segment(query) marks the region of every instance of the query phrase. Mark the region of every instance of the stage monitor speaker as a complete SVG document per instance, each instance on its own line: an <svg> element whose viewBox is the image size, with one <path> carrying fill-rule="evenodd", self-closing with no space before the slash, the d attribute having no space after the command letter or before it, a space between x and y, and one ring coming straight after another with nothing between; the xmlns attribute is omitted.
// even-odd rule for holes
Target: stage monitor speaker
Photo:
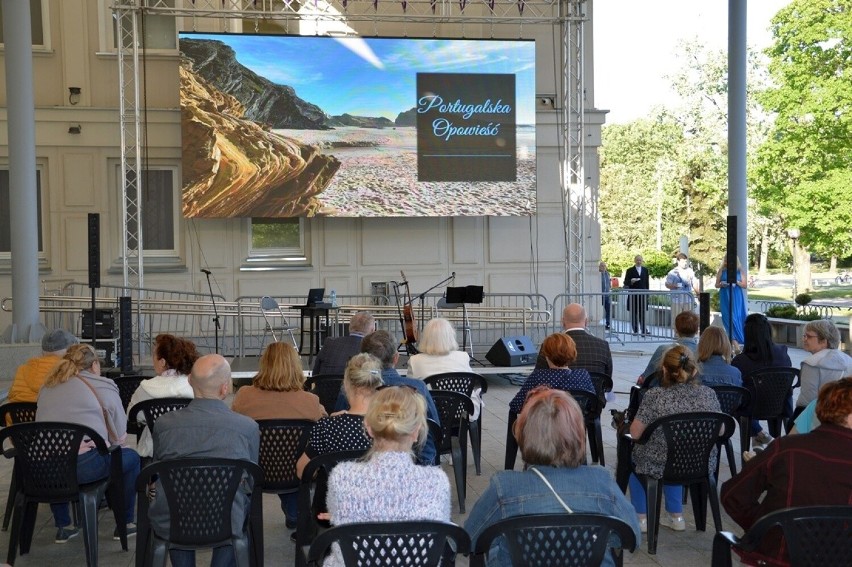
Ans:
<svg viewBox="0 0 852 567"><path fill-rule="evenodd" d="M501 337L491 348L486 355L487 360L496 366L509 367L535 364L538 353L530 338L526 336L511 336L509 337Z"/></svg>
<svg viewBox="0 0 852 567"><path fill-rule="evenodd" d="M133 368L133 350L132 345L133 341L132 334L132 299L128 296L121 296L119 299L119 306L120 310L119 314L120 358L120 367L123 372L130 372Z"/></svg>
<svg viewBox="0 0 852 567"><path fill-rule="evenodd" d="M88 285L90 289L100 288L100 249L99 226L99 213L88 213L88 276L89 280Z"/></svg>

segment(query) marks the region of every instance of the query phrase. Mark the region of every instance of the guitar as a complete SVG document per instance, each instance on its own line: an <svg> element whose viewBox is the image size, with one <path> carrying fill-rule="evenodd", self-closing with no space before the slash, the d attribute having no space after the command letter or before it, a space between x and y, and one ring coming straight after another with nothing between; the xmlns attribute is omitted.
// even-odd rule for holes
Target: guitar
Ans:
<svg viewBox="0 0 852 567"><path fill-rule="evenodd" d="M399 284L405 286L405 296L404 301L403 314L405 337L405 343L408 345L412 345L417 342L417 333L413 311L411 304L410 290L405 273L401 270L400 272L403 281Z"/></svg>

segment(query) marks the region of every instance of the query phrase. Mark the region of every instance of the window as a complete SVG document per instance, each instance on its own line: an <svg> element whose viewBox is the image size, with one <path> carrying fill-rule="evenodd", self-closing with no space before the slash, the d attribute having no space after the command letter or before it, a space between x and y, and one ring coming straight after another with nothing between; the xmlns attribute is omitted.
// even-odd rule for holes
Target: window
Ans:
<svg viewBox="0 0 852 567"><path fill-rule="evenodd" d="M154 14L143 12L137 23L137 34L141 41L139 48L147 50L177 50L177 36L175 16L170 14ZM107 12L109 22L116 22L109 26L109 36L108 43L113 50L117 48L119 40L116 33L118 22L114 19L110 2L103 2L104 8ZM163 8L175 8L177 0L143 0L141 3L148 7ZM121 35L125 40L125 47L130 48L132 35L131 23L130 19L124 19L120 24L126 27Z"/></svg>
<svg viewBox="0 0 852 567"><path fill-rule="evenodd" d="M10 194L10 178L8 169L0 169L0 258L7 259L11 257L11 234L10 221L11 217ZM44 251L43 244L43 230L42 217L41 194L40 172L37 170L36 175L38 238L38 250L40 254Z"/></svg>
<svg viewBox="0 0 852 567"><path fill-rule="evenodd" d="M142 193L139 203L142 209L141 215L144 257L159 256L177 256L179 237L177 212L179 208L178 197L179 193L176 185L177 173L176 168L168 167L149 168L142 171ZM137 233L137 227L132 222L128 227L128 232ZM132 186L132 177L136 173L128 171L128 187ZM121 188L119 187L119 200L121 197ZM119 212L123 206L119 201Z"/></svg>
<svg viewBox="0 0 852 567"><path fill-rule="evenodd" d="M298 265L302 266L307 264L305 218L252 218L249 223L249 257L246 262L253 268L262 269Z"/></svg>
<svg viewBox="0 0 852 567"><path fill-rule="evenodd" d="M44 29L42 0L29 0L30 5L32 44L34 46L45 47ZM3 33L3 14L2 5L0 5L0 43L4 42Z"/></svg>

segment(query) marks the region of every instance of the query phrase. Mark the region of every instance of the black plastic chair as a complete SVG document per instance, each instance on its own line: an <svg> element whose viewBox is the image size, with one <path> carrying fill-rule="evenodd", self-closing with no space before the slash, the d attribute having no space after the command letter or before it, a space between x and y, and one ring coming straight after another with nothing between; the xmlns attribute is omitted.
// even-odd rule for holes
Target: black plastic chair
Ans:
<svg viewBox="0 0 852 567"><path fill-rule="evenodd" d="M308 562L308 553L310 545L321 531L325 530L328 526L327 522L320 522L317 518L317 514L327 511L326 500L328 477L333 467L342 462L355 460L360 458L365 454L365 450L348 451L329 453L312 458L303 469L299 485L295 561L296 567L305 567Z"/></svg>
<svg viewBox="0 0 852 567"><path fill-rule="evenodd" d="M473 552L470 563L471 567L485 567L488 553L493 543L503 537L514 565L529 567L549 567L558 565L564 567L583 567L601 564L607 552L611 552L616 566L623 566L623 548L633 552L638 545L632 527L619 518L600 514L573 513L535 514L517 516L498 521L484 529L474 543ZM609 549L612 535L618 536L620 547Z"/></svg>
<svg viewBox="0 0 852 567"><path fill-rule="evenodd" d="M81 519L87 565L96 566L98 562L98 505L108 486L112 484L111 503L123 549L127 551L127 542L123 493L122 454L119 446L108 446L96 431L83 425L59 422L33 422L12 425L0 430L0 446L7 448L7 438L14 447L17 491L6 563L13 564L19 547L22 556L29 553L34 530L38 503L72 503ZM99 453L111 456L111 475L92 483L80 484L77 479L77 463L80 446L84 439L90 439Z"/></svg>
<svg viewBox="0 0 852 567"><path fill-rule="evenodd" d="M243 460L216 458L184 458L158 462L147 466L141 471L136 484L139 528L137 533L136 562L137 567L152 565L165 567L170 547L198 550L232 544L237 565L243 567L263 565L263 536L262 491L254 488L262 486L263 472L257 464ZM149 502L147 494L148 485L158 478L158 489L163 493L156 495L167 500L170 517L168 540L154 532L148 517ZM238 489L250 482L251 492L249 507L242 534L233 535L232 520L233 505Z"/></svg>
<svg viewBox="0 0 852 567"><path fill-rule="evenodd" d="M761 517L741 538L729 532L718 532L714 538L712 556L712 567L732 567L731 549L735 549L747 553L757 551L768 532L780 529L787 549L789 564L798 567L820 567L832 565L852 565L852 505L785 508Z"/></svg>
<svg viewBox="0 0 852 567"><path fill-rule="evenodd" d="M21 423L35 422L37 408L37 402L11 402L0 406L0 427ZM2 525L2 531L7 531L14 508L16 486L15 473L14 470L10 481L8 497ZM8 458L14 458L14 448L10 448L4 452L4 456Z"/></svg>
<svg viewBox="0 0 852 567"><path fill-rule="evenodd" d="M334 412L343 382L343 375L318 375L307 378L303 390L316 394L319 398L321 404L329 415Z"/></svg>
<svg viewBox="0 0 852 567"><path fill-rule="evenodd" d="M123 408L126 414L133 395L136 391L143 380L148 378L136 375L130 376L120 376L113 379L119 390L119 394ZM139 436L144 426L140 427L136 422L127 422L127 433Z"/></svg>
<svg viewBox="0 0 852 567"><path fill-rule="evenodd" d="M468 419L473 411L473 402L468 396L456 392L440 390L432 390L431 394L439 416L442 433L442 443L436 447L438 455L451 454L460 513L465 514L467 455L467 443L469 424Z"/></svg>
<svg viewBox="0 0 852 567"><path fill-rule="evenodd" d="M166 398L158 398L146 400L138 403L131 408L127 422L137 424L137 440L146 427L152 430L157 419L165 413L185 408L192 400L192 398L181 398L170 397ZM138 416L142 413L142 419Z"/></svg>
<svg viewBox="0 0 852 567"><path fill-rule="evenodd" d="M740 414L740 430L741 452L750 450L750 424L752 420L768 420L770 434L774 437L780 436L782 422L787 433L792 426L788 421L786 402L792 390L800 385L800 369L789 367L774 367L754 371L743 377L743 387L750 391L751 399L749 406L743 409Z"/></svg>
<svg viewBox="0 0 852 567"><path fill-rule="evenodd" d="M338 542L345 565L352 567L361 567L407 565L437 566L442 564L442 560L452 563L457 554L468 554L471 546L470 537L462 527L448 523L426 520L405 522L381 522L348 524L334 527L319 535L311 545L308 554L308 565L321 565L328 550L334 542Z"/></svg>
<svg viewBox="0 0 852 567"><path fill-rule="evenodd" d="M647 426L640 438L632 441L637 444L646 444L657 430L661 431L665 438L667 449L667 458L661 479L644 474L636 474L646 490L648 531L648 553L656 554L663 483L681 485L690 488L697 530L706 531L706 506L709 499L716 530L720 531L722 527L715 471L708 470L712 450L734 433L736 425L734 418L721 412L692 412L666 416L656 420Z"/></svg>
<svg viewBox="0 0 852 567"><path fill-rule="evenodd" d="M259 464L264 473L262 488L264 493L291 494L298 492L300 480L296 473L296 462L303 453L308 440L310 431L315 422L310 420L286 419L258 420L260 435Z"/></svg>
<svg viewBox="0 0 852 567"><path fill-rule="evenodd" d="M738 419L743 408L747 407L750 402L751 396L747 389L739 386L729 385L711 385L710 387L716 394L719 401L722 412ZM721 448L724 446L732 477L737 474L736 464L732 441L730 437L719 444L720 457L717 463L717 469L716 471L718 479L718 468L721 462Z"/></svg>
<svg viewBox="0 0 852 567"><path fill-rule="evenodd" d="M615 475L615 480L622 492L626 494L629 482L629 477L632 471L632 448L633 444L629 436L619 434L617 438L617 445L616 449L617 459ZM636 414L645 394L649 389L649 387L635 385L630 388L628 406L624 412L624 422L619 432L624 433L629 432L629 426Z"/></svg>
<svg viewBox="0 0 852 567"><path fill-rule="evenodd" d="M584 390L571 390L566 391L576 400L582 411L589 441L589 447L594 459L594 452L591 446L596 445L601 448L599 453L601 466L604 466L603 459L603 445L600 418L601 413L598 399L596 395ZM517 441L514 435L514 424L517 419L518 415L510 411L507 422L507 433L505 446L506 450L504 464L506 470L514 470L518 449Z"/></svg>
<svg viewBox="0 0 852 567"><path fill-rule="evenodd" d="M424 379L424 383L431 389L435 390L454 391L471 397L475 389L480 389L480 397L487 392L487 382L482 375L471 372L451 372L433 375ZM481 476L481 449L483 406L481 406L479 415L476 421L470 423L469 434L476 473Z"/></svg>

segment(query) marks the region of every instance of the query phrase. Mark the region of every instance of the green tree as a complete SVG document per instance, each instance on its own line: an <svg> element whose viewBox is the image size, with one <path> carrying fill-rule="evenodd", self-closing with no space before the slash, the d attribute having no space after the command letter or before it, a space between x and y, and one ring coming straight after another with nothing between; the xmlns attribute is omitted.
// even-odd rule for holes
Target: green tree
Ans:
<svg viewBox="0 0 852 567"><path fill-rule="evenodd" d="M762 203L772 208L787 226L797 225L801 230L801 244L813 251L827 255L846 256L850 247L852 219L850 184L852 178L852 0L795 0L776 14L772 21L773 44L766 52L770 58L769 71L773 85L760 94L760 100L766 109L777 114L768 139L759 149L754 170L754 193Z"/></svg>

